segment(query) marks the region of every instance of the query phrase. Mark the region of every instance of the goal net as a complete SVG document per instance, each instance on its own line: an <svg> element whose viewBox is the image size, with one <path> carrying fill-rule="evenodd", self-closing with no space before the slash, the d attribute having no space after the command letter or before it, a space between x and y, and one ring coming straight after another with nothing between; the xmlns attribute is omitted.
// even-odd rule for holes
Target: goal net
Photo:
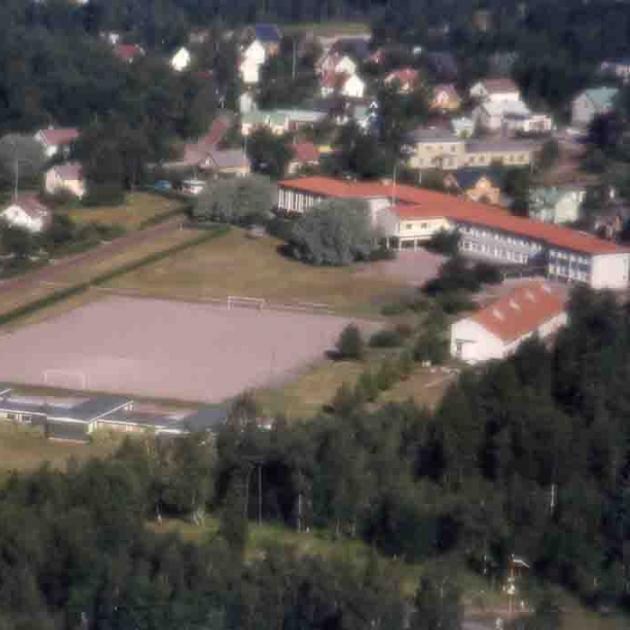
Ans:
<svg viewBox="0 0 630 630"><path fill-rule="evenodd" d="M266 302L264 298L259 298L240 296L227 296L227 306L228 310L235 308L252 308L260 311L264 309Z"/></svg>

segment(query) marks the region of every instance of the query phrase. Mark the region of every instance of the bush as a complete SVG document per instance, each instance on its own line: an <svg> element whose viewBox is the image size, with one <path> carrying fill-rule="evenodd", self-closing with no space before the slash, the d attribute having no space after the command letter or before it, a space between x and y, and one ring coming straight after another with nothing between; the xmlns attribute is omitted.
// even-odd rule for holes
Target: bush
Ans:
<svg viewBox="0 0 630 630"><path fill-rule="evenodd" d="M366 205L363 201L349 200L329 200L319 204L297 220L293 229L288 250L295 258L316 265L347 265L357 260L367 260L377 245L377 239L371 225Z"/></svg>
<svg viewBox="0 0 630 630"><path fill-rule="evenodd" d="M337 353L337 357L341 359L355 360L359 360L363 357L364 351L364 342L359 328L355 324L350 324L344 328L340 335L336 345Z"/></svg>
<svg viewBox="0 0 630 630"><path fill-rule="evenodd" d="M113 183L111 184L91 184L86 195L82 200L82 205L86 207L107 206L115 206L122 205L125 200L125 192L119 184Z"/></svg>
<svg viewBox="0 0 630 630"><path fill-rule="evenodd" d="M425 283L423 289L426 294L433 296L446 292L450 292L462 289L468 291L475 292L479 290L481 285L473 268L470 268L467 264L461 257L457 256L452 258L443 264L440 268L439 276Z"/></svg>
<svg viewBox="0 0 630 630"><path fill-rule="evenodd" d="M440 230L424 243L424 248L430 251L448 256L456 256L459 250L460 234L455 231Z"/></svg>
<svg viewBox="0 0 630 630"><path fill-rule="evenodd" d="M476 310L476 305L468 296L467 292L460 290L457 291L451 291L442 293L436 297L437 301L442 310L447 314L455 314L464 311Z"/></svg>
<svg viewBox="0 0 630 630"><path fill-rule="evenodd" d="M397 363L392 361L386 360L381 365L374 378L376 383L377 388L381 391L385 391L391 388L400 378L400 371Z"/></svg>
<svg viewBox="0 0 630 630"><path fill-rule="evenodd" d="M266 224L271 218L271 211L275 202L275 191L271 183L267 178L259 176L251 176L219 180L210 183L197 199L192 211L193 218L200 221L214 221L244 226L248 227L254 224Z"/></svg>
<svg viewBox="0 0 630 630"><path fill-rule="evenodd" d="M274 216L266 225L266 229L268 234L289 243L295 222L295 220Z"/></svg>
<svg viewBox="0 0 630 630"><path fill-rule="evenodd" d="M345 416L352 414L363 401L356 388L353 388L346 383L343 383L338 389L330 404L331 409L336 415Z"/></svg>
<svg viewBox="0 0 630 630"><path fill-rule="evenodd" d="M369 343L370 347L391 348L402 345L402 336L396 330L388 329L384 329L374 333L370 338Z"/></svg>
<svg viewBox="0 0 630 630"><path fill-rule="evenodd" d="M473 271L478 281L483 284L500 284L503 279L501 272L496 266L485 262L479 262L474 266Z"/></svg>
<svg viewBox="0 0 630 630"><path fill-rule="evenodd" d="M368 402L374 402L378 396L380 391L375 378L371 371L365 371L360 375L355 389L357 397Z"/></svg>
<svg viewBox="0 0 630 630"><path fill-rule="evenodd" d="M440 365L448 358L448 342L440 336L427 332L419 338L414 351L414 357L417 361L424 362L428 362L433 365Z"/></svg>

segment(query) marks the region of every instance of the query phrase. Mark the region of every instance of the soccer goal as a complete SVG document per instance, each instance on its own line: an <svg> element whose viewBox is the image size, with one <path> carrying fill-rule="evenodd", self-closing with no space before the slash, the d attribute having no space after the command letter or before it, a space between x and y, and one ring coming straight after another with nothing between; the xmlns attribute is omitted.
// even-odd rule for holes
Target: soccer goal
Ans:
<svg viewBox="0 0 630 630"><path fill-rule="evenodd" d="M82 390L87 389L87 376L85 372L77 370L48 369L43 371L43 380L45 385L67 389Z"/></svg>
<svg viewBox="0 0 630 630"><path fill-rule="evenodd" d="M227 296L227 306L228 310L235 308L253 308L262 311L266 304L265 298L259 298L239 296Z"/></svg>

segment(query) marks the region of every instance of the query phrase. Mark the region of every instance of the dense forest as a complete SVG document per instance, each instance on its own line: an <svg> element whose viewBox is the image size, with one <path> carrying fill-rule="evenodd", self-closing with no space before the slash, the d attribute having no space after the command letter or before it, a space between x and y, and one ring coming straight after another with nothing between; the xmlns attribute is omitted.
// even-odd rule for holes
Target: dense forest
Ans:
<svg viewBox="0 0 630 630"><path fill-rule="evenodd" d="M298 558L288 550L272 549L257 560L243 558L248 518L282 523L294 529L323 528L340 539L361 538L385 556L395 556L406 562L430 562L447 557L451 567L466 567L494 583L505 576L510 555L517 554L531 564L534 577L561 584L592 605L628 605L630 559L626 542L630 533L629 437L630 313L609 294L576 289L570 303L571 322L550 350L534 339L510 359L465 372L433 413L410 404L388 405L370 412L360 402L304 423L289 424L278 418L271 430L258 427L254 404L246 395L234 407L227 427L215 440L128 441L113 458L60 472L45 468L30 476L12 476L0 489L0 625L5 628L403 628L458 628L461 612L455 568L445 576L424 575L411 608L401 599L398 578L376 559L365 567L319 559ZM219 535L197 547L145 529L145 523L169 516L201 523L209 510L221 517Z"/></svg>

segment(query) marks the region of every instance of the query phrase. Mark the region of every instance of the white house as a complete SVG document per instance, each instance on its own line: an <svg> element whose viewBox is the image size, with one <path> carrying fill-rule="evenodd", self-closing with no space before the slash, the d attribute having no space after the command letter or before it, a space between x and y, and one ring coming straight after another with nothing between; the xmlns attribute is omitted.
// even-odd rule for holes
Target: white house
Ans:
<svg viewBox="0 0 630 630"><path fill-rule="evenodd" d="M607 60L601 63L600 70L603 74L611 75L621 80L625 83L630 79L630 58L617 59Z"/></svg>
<svg viewBox="0 0 630 630"><path fill-rule="evenodd" d="M357 65L353 59L347 55L334 52L329 52L320 59L317 64L317 72L320 74L327 74L331 73L338 74L344 74L351 75L356 73L357 69Z"/></svg>
<svg viewBox="0 0 630 630"><path fill-rule="evenodd" d="M267 59L267 53L265 48L261 42L255 39L248 45L242 53L239 65L239 73L243 82L248 85L257 85L260 79L260 69Z"/></svg>
<svg viewBox="0 0 630 630"><path fill-rule="evenodd" d="M34 139L42 145L46 157L50 158L56 155L61 151L68 151L71 144L77 140L79 136L79 130L75 128L62 128L49 127L49 128L40 130L34 135Z"/></svg>
<svg viewBox="0 0 630 630"><path fill-rule="evenodd" d="M189 67L192 60L191 52L185 47L180 47L174 54L171 58L170 63L173 70L177 72L181 72L185 70Z"/></svg>
<svg viewBox="0 0 630 630"><path fill-rule="evenodd" d="M543 339L558 331L567 321L564 300L560 293L541 280L520 286L479 311L452 324L451 329L450 351L452 356L471 364L494 359L501 359L513 353L526 340L535 335Z"/></svg>
<svg viewBox="0 0 630 630"><path fill-rule="evenodd" d="M366 88L365 82L357 75L353 74L344 81L341 88L341 94L346 97L359 99L364 97Z"/></svg>
<svg viewBox="0 0 630 630"><path fill-rule="evenodd" d="M11 202L0 214L2 218L8 225L21 228L33 233L39 233L46 229L50 224L52 218L52 214L51 210L39 201L35 195L24 195L18 197Z"/></svg>
<svg viewBox="0 0 630 630"><path fill-rule="evenodd" d="M473 112L473 117L476 123L477 127L485 131L496 131L500 130L528 135L548 133L553 129L553 121L549 115L538 113L532 113L524 102L520 100L490 101L482 102Z"/></svg>
<svg viewBox="0 0 630 630"><path fill-rule="evenodd" d="M529 216L536 220L554 223L574 223L580 218L581 206L587 194L583 186L567 186L555 187L534 187L529 190Z"/></svg>
<svg viewBox="0 0 630 630"><path fill-rule="evenodd" d="M47 193L53 195L62 192L67 192L78 198L82 198L86 192L86 185L81 166L78 162L68 162L70 163L59 164L52 167L45 173L45 189Z"/></svg>
<svg viewBox="0 0 630 630"><path fill-rule="evenodd" d="M497 79L485 79L478 82L472 86L469 93L472 98L482 102L492 102L497 103L509 101L521 101L520 90L511 79L503 78Z"/></svg>
<svg viewBox="0 0 630 630"><path fill-rule="evenodd" d="M612 110L618 92L618 88L601 87L600 88L588 89L582 92L575 97L572 103L572 124L577 127L587 127L596 116L608 113Z"/></svg>

